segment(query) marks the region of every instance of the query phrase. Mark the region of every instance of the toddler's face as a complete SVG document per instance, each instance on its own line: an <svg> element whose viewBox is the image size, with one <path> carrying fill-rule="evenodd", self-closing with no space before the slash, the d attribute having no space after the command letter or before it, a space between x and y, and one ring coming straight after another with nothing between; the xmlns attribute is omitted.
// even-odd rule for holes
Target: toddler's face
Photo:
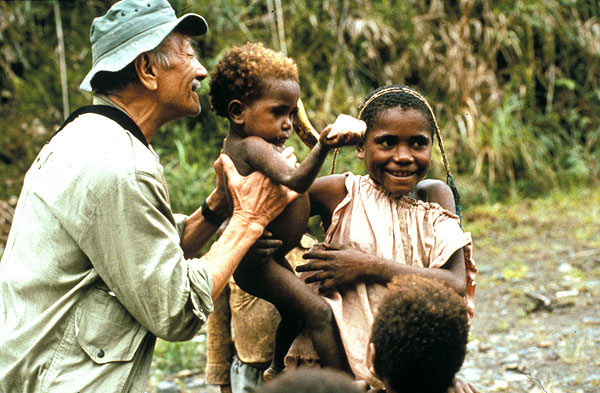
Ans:
<svg viewBox="0 0 600 393"><path fill-rule="evenodd" d="M293 129L291 116L295 112L300 94L300 90L298 84L293 80L268 79L264 81L263 95L247 105L244 115L244 131L247 136L255 135L262 138L269 142L279 146L283 145L291 135Z"/></svg>
<svg viewBox="0 0 600 393"><path fill-rule="evenodd" d="M365 142L358 145L358 157L363 160L371 179L390 193L406 195L416 187L417 183L425 177L431 163L432 141L432 133L429 123L424 115L420 111L413 109L404 110L400 107L386 109L381 112L372 128L367 131Z"/></svg>

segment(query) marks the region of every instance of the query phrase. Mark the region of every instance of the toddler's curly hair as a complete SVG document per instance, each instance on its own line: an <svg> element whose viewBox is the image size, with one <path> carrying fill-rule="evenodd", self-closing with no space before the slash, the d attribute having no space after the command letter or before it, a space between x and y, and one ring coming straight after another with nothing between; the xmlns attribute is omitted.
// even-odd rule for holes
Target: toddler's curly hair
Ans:
<svg viewBox="0 0 600 393"><path fill-rule="evenodd" d="M297 66L293 60L281 53L265 47L262 43L247 43L242 46L234 47L222 56L211 75L210 88L211 104L218 116L227 117L227 106L231 100L238 99L248 104L261 95L263 86L262 81L268 78L299 81Z"/></svg>
<svg viewBox="0 0 600 393"><path fill-rule="evenodd" d="M388 381L392 388L398 392L443 393L450 386L455 375L461 367L465 357L469 330L467 310L462 298L451 289L439 281L416 275L397 276L388 286L389 291L379 308L372 330L371 341L375 347L374 367L377 374Z"/></svg>

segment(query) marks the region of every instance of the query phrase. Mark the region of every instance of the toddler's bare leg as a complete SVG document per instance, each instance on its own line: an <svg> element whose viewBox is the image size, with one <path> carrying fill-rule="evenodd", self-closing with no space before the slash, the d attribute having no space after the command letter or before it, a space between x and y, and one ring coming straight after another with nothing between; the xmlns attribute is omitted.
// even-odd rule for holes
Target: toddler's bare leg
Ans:
<svg viewBox="0 0 600 393"><path fill-rule="evenodd" d="M274 304L284 319L289 318L290 311L305 322L316 350L319 355L324 366L349 371L346 358L341 346L339 337L329 305L307 285L291 271L282 266L272 258L265 262L243 261L234 274L235 281L243 290L253 295L264 299ZM279 349L276 345L276 355L281 356L281 363L297 332L297 323L294 330L285 325L287 333L294 331L293 338L286 337L278 339Z"/></svg>

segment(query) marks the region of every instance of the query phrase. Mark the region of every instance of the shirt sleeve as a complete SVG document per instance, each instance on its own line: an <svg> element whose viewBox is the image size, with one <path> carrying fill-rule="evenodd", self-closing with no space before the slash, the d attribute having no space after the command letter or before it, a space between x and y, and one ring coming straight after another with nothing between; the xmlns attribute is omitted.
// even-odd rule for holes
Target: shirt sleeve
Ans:
<svg viewBox="0 0 600 393"><path fill-rule="evenodd" d="M180 341L192 338L206 320L213 307L211 297L212 277L199 259L186 260L181 249L177 221L171 211L165 188L156 177L148 173L138 172L133 173L112 173L97 181L89 197L92 201L87 223L79 237L79 243L99 275L109 288L115 293L117 298L140 324L157 336L168 341Z"/></svg>
<svg viewBox="0 0 600 393"><path fill-rule="evenodd" d="M208 319L207 338L207 352L206 383L216 385L225 385L230 384L230 370L233 353L233 345L231 333L231 312L229 304L230 290L228 285L215 301L213 312Z"/></svg>
<svg viewBox="0 0 600 393"><path fill-rule="evenodd" d="M177 231L180 239L184 236L183 235L186 220L188 217L187 215L179 214L174 214L174 217Z"/></svg>

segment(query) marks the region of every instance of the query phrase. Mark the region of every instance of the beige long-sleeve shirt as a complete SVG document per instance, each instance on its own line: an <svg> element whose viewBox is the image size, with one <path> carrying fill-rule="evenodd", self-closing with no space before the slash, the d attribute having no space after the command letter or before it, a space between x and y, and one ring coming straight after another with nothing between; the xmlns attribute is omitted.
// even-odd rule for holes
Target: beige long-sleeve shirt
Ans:
<svg viewBox="0 0 600 393"><path fill-rule="evenodd" d="M0 392L142 392L149 371L156 337L172 341L191 339L206 320L213 307L211 298L212 278L199 259L184 259L180 243L185 217L173 214L157 155L111 119L95 114L84 114L68 125L43 148L27 173L4 254L0 263Z"/></svg>

